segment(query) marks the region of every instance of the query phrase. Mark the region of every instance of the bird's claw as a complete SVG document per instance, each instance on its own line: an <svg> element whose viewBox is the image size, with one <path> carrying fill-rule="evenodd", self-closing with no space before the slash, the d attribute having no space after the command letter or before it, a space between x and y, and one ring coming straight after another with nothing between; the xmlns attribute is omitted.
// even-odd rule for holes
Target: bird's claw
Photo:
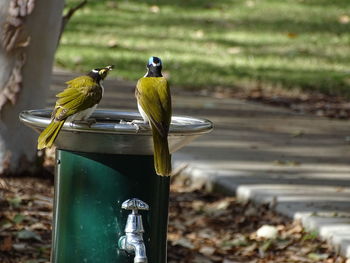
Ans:
<svg viewBox="0 0 350 263"><path fill-rule="evenodd" d="M135 126L136 130L136 134L137 133L141 130L145 129L146 128L138 124L147 124L144 121L140 120L133 120L129 122L126 122L126 124L129 124Z"/></svg>
<svg viewBox="0 0 350 263"><path fill-rule="evenodd" d="M79 124L87 125L90 129L91 127L91 126L97 122L96 119L89 119L85 120L73 120L70 124L73 129L74 125Z"/></svg>
<svg viewBox="0 0 350 263"><path fill-rule="evenodd" d="M140 126L137 124L134 123L131 125L135 126L136 130L136 132L137 134L140 130Z"/></svg>

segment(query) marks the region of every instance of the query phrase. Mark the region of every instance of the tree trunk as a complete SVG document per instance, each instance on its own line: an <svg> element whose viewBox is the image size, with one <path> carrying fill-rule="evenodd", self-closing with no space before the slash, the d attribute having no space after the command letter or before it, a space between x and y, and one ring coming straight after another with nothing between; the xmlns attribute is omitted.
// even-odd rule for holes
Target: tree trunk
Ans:
<svg viewBox="0 0 350 263"><path fill-rule="evenodd" d="M0 26L1 30L0 57L0 174L17 171L30 168L22 166L30 163L36 158L36 134L19 122L18 115L23 110L40 108L44 106L51 79L52 66L61 24L61 18L64 4L64 0L0 0Z"/></svg>

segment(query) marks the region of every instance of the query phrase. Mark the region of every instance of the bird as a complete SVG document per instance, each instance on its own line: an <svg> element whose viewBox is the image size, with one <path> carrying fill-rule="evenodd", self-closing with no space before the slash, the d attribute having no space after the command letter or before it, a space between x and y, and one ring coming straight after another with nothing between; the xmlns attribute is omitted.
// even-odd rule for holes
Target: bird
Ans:
<svg viewBox="0 0 350 263"><path fill-rule="evenodd" d="M160 58L153 56L149 58L147 65L147 71L144 77L140 78L137 83L135 93L139 112L143 118L143 122L150 125L152 132L154 156L154 165L157 175L162 176L171 176L171 156L169 151L168 136L171 120L172 112L172 108L170 88L166 79L162 74L162 62Z"/></svg>
<svg viewBox="0 0 350 263"><path fill-rule="evenodd" d="M90 127L92 123L88 119L93 112L95 110L103 95L104 89L102 83L114 66L105 66L107 67L93 69L85 75L77 77L71 80L66 82L67 86L64 90L56 95L57 100L53 111L51 115L51 122L41 133L38 138L38 144L37 149L41 150L45 148L51 148L61 129L65 121L76 122L86 122Z"/></svg>

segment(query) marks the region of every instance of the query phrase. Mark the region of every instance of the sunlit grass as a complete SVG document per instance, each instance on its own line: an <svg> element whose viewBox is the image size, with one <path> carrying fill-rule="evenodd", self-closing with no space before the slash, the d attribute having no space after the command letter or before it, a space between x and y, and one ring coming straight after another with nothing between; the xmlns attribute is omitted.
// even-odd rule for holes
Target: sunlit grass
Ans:
<svg viewBox="0 0 350 263"><path fill-rule="evenodd" d="M349 95L350 81L350 20L350 7L347 0L224 0L217 1L201 0L150 0L146 1L134 0L106 1L99 0L91 2L74 16L63 36L56 58L56 64L74 70L85 71L97 66L115 63L118 69L112 73L124 79L135 80L144 74L146 61L150 55L157 55L163 59L164 69L168 74L172 84L190 88L223 86L228 87L244 86L247 82L251 86L256 81L270 87L276 85L291 88L320 91L325 93ZM69 0L68 5L77 1Z"/></svg>

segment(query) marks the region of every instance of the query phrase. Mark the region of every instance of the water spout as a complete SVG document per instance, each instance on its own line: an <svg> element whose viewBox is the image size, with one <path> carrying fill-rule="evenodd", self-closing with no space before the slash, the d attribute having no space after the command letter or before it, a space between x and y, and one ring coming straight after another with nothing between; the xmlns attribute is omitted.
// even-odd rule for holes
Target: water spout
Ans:
<svg viewBox="0 0 350 263"><path fill-rule="evenodd" d="M138 210L147 210L149 209L148 205L140 200L134 198L123 202L122 207L123 209L132 210L132 213L128 215L127 222L125 228L125 235L120 238L118 244L119 244L119 248L135 255L134 259L134 263L146 263L148 262L146 254L146 250L143 238L144 228L143 230L142 218L140 214L138 214Z"/></svg>

